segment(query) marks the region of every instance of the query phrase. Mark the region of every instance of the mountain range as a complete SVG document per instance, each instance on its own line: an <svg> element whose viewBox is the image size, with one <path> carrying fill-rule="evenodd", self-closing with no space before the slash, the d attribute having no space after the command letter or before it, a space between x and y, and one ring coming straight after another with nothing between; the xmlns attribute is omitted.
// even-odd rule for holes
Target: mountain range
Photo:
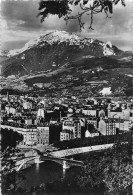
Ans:
<svg viewBox="0 0 133 195"><path fill-rule="evenodd" d="M88 91L93 93L95 92L97 93L102 87L107 86L111 86L114 93L119 90L123 94L127 95L126 91L128 88L128 95L132 95L131 89L130 88L132 84L133 78L133 53L129 51L123 51L119 49L115 46L109 41L105 43L96 39L79 37L75 34L62 31L52 31L26 43L24 47L20 49L7 51L0 51L0 56L5 59L1 61L2 69L2 75L7 81L11 79L22 83L22 81L28 86L35 88L35 87L51 90L49 89L63 92L67 90L68 91L76 91L76 93L81 91L86 92ZM41 87L39 85L41 83L44 85Z"/></svg>

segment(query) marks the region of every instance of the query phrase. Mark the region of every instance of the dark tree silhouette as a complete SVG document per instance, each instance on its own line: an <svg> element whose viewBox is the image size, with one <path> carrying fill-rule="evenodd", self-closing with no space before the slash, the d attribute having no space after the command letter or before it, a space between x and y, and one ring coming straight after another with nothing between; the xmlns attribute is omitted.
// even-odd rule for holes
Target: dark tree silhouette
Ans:
<svg viewBox="0 0 133 195"><path fill-rule="evenodd" d="M106 14L106 17L110 17L109 15L113 13L113 9L114 5L118 4L118 2L121 2L122 5L125 6L125 0L96 0L92 1L88 0L52 0L48 1L44 0L41 0L39 4L39 12L38 16L41 16L41 22L43 22L50 14L52 15L56 15L60 18L63 17L67 24L68 20L75 19L77 19L80 27L80 29L84 28L84 24L85 24L82 19L83 15L88 15L88 16L90 19L90 24L89 29L94 29L92 28L93 20L93 16L96 14L103 12ZM79 9L78 7L80 7L80 11L76 14L75 15L70 6L74 6Z"/></svg>
<svg viewBox="0 0 133 195"><path fill-rule="evenodd" d="M15 159L17 159L19 154L20 155L23 157L23 153L18 149L8 146L4 151L1 156L1 182L2 180L1 185L2 194L7 194L12 191L12 192L16 191L18 187L25 179L25 177L22 171L16 171L16 163Z"/></svg>
<svg viewBox="0 0 133 195"><path fill-rule="evenodd" d="M17 142L21 142L23 139L23 135L13 131L14 130L2 129L1 127L1 137L2 135L1 144L1 151L3 152L8 146L11 147L16 147L17 143Z"/></svg>

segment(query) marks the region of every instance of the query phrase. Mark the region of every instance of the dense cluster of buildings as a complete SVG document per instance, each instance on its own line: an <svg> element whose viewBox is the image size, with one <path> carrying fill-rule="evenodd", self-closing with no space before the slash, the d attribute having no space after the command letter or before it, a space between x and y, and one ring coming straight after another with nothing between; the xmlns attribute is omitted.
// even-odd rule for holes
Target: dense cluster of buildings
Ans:
<svg viewBox="0 0 133 195"><path fill-rule="evenodd" d="M80 99L74 96L68 97L50 98L52 97L23 96L13 96L7 94L7 96L1 96L1 128L6 129L11 129L23 135L23 141L19 144L26 145L35 145L39 144L44 145L48 145L58 141L69 140L78 138L91 137L105 135L113 135L127 131L129 131L133 125L133 101L119 101L113 100L106 98L92 98Z"/></svg>

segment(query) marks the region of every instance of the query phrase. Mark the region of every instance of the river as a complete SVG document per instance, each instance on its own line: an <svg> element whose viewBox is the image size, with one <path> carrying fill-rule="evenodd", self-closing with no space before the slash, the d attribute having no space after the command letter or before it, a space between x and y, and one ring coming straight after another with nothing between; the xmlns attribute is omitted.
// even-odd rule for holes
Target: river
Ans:
<svg viewBox="0 0 133 195"><path fill-rule="evenodd" d="M64 172L62 167L63 166L55 162L50 161L46 161L38 164L33 164L29 167L25 169L23 169L23 172L26 177L26 179L21 186L22 187L26 189L29 189L34 186L35 187L45 183L50 182L57 180L59 180L64 177L65 177L66 174L72 172L77 174L81 168L82 167L71 167L69 170L68 168L64 174ZM81 160L79 157L84 156L86 155L82 154L79 154L81 155L75 155L74 158L76 160ZM89 193L89 195L101 195L101 193ZM38 195L38 193L34 193L37 195ZM81 194L83 195L85 193Z"/></svg>
<svg viewBox="0 0 133 195"><path fill-rule="evenodd" d="M57 180L63 177L63 170L61 165L57 163L50 161L45 161L47 162L43 162L38 164L34 164L27 168L23 170L23 172L26 177L26 182L24 182L24 184L26 188L30 188L31 186L35 186L52 181Z"/></svg>

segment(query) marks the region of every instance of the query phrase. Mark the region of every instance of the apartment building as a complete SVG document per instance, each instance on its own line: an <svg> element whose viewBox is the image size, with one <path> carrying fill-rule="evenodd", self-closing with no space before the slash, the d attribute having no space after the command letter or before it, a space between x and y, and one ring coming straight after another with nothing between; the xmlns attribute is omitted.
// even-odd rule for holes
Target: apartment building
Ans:
<svg viewBox="0 0 133 195"><path fill-rule="evenodd" d="M116 134L116 124L114 119L110 119L106 118L105 119L101 119L99 122L99 131L100 131L102 135L112 135Z"/></svg>
<svg viewBox="0 0 133 195"><path fill-rule="evenodd" d="M85 120L87 120L87 125L91 124L95 127L93 128L97 128L97 118L95 117L89 117Z"/></svg>
<svg viewBox="0 0 133 195"><path fill-rule="evenodd" d="M73 139L73 132L69 131L71 130L64 129L61 133L60 131L60 141L68 140Z"/></svg>
<svg viewBox="0 0 133 195"><path fill-rule="evenodd" d="M64 131L66 129L72 132L73 134L73 138L81 138L81 125L79 120L67 120L63 121L63 125L62 128Z"/></svg>
<svg viewBox="0 0 133 195"><path fill-rule="evenodd" d="M39 125L41 126L37 126L37 144L48 145L49 145L49 126L47 126Z"/></svg>

